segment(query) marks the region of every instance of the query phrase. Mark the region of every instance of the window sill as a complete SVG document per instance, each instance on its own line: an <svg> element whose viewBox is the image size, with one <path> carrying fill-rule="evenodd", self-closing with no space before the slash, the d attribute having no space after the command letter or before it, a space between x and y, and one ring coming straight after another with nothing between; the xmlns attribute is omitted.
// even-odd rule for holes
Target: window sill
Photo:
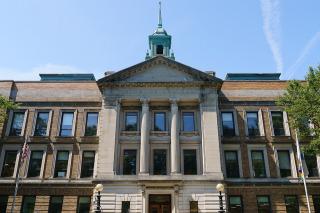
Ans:
<svg viewBox="0 0 320 213"><path fill-rule="evenodd" d="M56 136L55 138L55 142L75 142L76 140L77 139L73 136Z"/></svg>
<svg viewBox="0 0 320 213"><path fill-rule="evenodd" d="M292 140L293 140L291 136L272 136L272 142L281 142L279 143L284 142L292 142Z"/></svg>
<svg viewBox="0 0 320 213"><path fill-rule="evenodd" d="M168 136L169 134L169 132L167 131L151 131L151 135L156 136Z"/></svg>
<svg viewBox="0 0 320 213"><path fill-rule="evenodd" d="M191 131L189 132L185 131L181 131L180 134L182 136L198 136L199 134L199 132L197 131Z"/></svg>
<svg viewBox="0 0 320 213"><path fill-rule="evenodd" d="M7 136L3 138L5 139L4 140L7 142L24 142L25 139L24 136Z"/></svg>
<svg viewBox="0 0 320 213"><path fill-rule="evenodd" d="M231 142L235 142L239 143L240 141L240 136L222 136L222 142L225 143Z"/></svg>
<svg viewBox="0 0 320 213"><path fill-rule="evenodd" d="M127 136L125 135L131 135L131 136L135 135L140 136L140 131L123 131L122 130L121 135Z"/></svg>
<svg viewBox="0 0 320 213"><path fill-rule="evenodd" d="M264 136L246 136L245 140L247 141L245 142L266 142L266 137Z"/></svg>
<svg viewBox="0 0 320 213"><path fill-rule="evenodd" d="M99 137L97 136L81 136L80 139L81 139L81 143L98 143L99 141Z"/></svg>
<svg viewBox="0 0 320 213"><path fill-rule="evenodd" d="M30 137L30 142L49 142L50 140L49 136L30 136L29 139Z"/></svg>

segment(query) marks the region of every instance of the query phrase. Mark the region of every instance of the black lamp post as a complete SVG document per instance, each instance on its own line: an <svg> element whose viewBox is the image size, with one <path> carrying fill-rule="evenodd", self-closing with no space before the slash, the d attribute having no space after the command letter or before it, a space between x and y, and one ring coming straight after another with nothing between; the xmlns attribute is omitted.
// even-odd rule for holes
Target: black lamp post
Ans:
<svg viewBox="0 0 320 213"><path fill-rule="evenodd" d="M100 194L103 189L103 185L101 184L97 184L94 189L95 192L97 192L96 199L96 207L95 212L97 213L101 213L101 194Z"/></svg>
<svg viewBox="0 0 320 213"><path fill-rule="evenodd" d="M222 193L224 190L224 185L222 184L217 184L216 188L219 193L219 209L218 213L225 213L225 211L223 205L223 197Z"/></svg>

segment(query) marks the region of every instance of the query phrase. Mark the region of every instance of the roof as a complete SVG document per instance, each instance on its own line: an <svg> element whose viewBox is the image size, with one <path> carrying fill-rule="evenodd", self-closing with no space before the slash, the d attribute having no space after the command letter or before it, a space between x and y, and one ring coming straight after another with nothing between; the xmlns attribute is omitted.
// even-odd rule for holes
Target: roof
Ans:
<svg viewBox="0 0 320 213"><path fill-rule="evenodd" d="M281 73L227 73L225 80L280 80L280 77Z"/></svg>
<svg viewBox="0 0 320 213"><path fill-rule="evenodd" d="M93 74L89 73L74 73L72 74L39 74L41 81L94 81L96 80Z"/></svg>

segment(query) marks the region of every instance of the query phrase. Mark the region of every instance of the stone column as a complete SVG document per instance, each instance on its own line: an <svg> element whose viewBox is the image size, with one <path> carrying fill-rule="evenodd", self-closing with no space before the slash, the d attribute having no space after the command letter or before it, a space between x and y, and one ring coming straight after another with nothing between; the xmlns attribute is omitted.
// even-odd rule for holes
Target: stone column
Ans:
<svg viewBox="0 0 320 213"><path fill-rule="evenodd" d="M170 132L171 138L171 173L173 174L180 173L180 154L179 135L178 118L179 118L177 101L176 99L172 99L171 102L171 134Z"/></svg>
<svg viewBox="0 0 320 213"><path fill-rule="evenodd" d="M141 99L142 105L142 111L141 130L141 135L140 154L140 174L148 174L149 172L149 110L148 99Z"/></svg>

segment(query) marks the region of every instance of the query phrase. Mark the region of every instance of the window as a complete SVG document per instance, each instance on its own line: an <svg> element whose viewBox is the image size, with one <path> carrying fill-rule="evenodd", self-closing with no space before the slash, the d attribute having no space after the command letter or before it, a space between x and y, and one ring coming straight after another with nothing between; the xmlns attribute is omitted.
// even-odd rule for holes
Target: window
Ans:
<svg viewBox="0 0 320 213"><path fill-rule="evenodd" d="M229 196L229 213L242 213L243 211L242 197L240 196Z"/></svg>
<svg viewBox="0 0 320 213"><path fill-rule="evenodd" d="M240 176L239 170L238 155L237 151L225 151L225 156L226 170L226 174L228 178L239 178Z"/></svg>
<svg viewBox="0 0 320 213"><path fill-rule="evenodd" d="M222 112L222 122L223 132L223 136L235 136L235 130L234 121L233 112Z"/></svg>
<svg viewBox="0 0 320 213"><path fill-rule="evenodd" d="M135 150L124 150L123 165L123 175L136 175L136 169L137 151Z"/></svg>
<svg viewBox="0 0 320 213"><path fill-rule="evenodd" d="M61 213L62 211L63 200L63 196L51 196L50 198L49 211L47 212L52 213Z"/></svg>
<svg viewBox="0 0 320 213"><path fill-rule="evenodd" d="M287 177L292 176L291 171L291 169L290 154L288 150L279 150L277 151L278 157L279 166L280 172L280 176L283 177Z"/></svg>
<svg viewBox="0 0 320 213"><path fill-rule="evenodd" d="M291 195L287 195L289 196L285 196L285 200L286 210L287 213L297 213L301 212L299 210L299 205L297 196Z"/></svg>
<svg viewBox="0 0 320 213"><path fill-rule="evenodd" d="M0 212L6 212L8 201L8 196L2 195L0 197Z"/></svg>
<svg viewBox="0 0 320 213"><path fill-rule="evenodd" d="M38 177L40 176L42 161L43 155L43 151L32 151L30 157L28 173L27 177Z"/></svg>
<svg viewBox="0 0 320 213"><path fill-rule="evenodd" d="M190 201L189 205L190 203L190 213L198 213L199 212L198 207L198 201Z"/></svg>
<svg viewBox="0 0 320 213"><path fill-rule="evenodd" d="M155 112L154 115L154 131L166 131L166 113L164 112Z"/></svg>
<svg viewBox="0 0 320 213"><path fill-rule="evenodd" d="M21 213L33 213L34 211L36 197L34 196L24 196L23 199L22 204Z"/></svg>
<svg viewBox="0 0 320 213"><path fill-rule="evenodd" d="M262 150L254 150L256 151L251 151L251 155L253 174L254 172L253 176L256 178L265 178L266 176L266 172L264 158L264 154Z"/></svg>
<svg viewBox="0 0 320 213"><path fill-rule="evenodd" d="M195 131L195 127L194 112L184 112L182 113L183 123L183 131L188 132L190 132Z"/></svg>
<svg viewBox="0 0 320 213"><path fill-rule="evenodd" d="M22 132L23 125L24 121L25 112L15 112L13 113L13 117L12 121L9 135L12 136L21 136Z"/></svg>
<svg viewBox="0 0 320 213"><path fill-rule="evenodd" d="M271 209L270 199L269 196L257 196L257 203L258 209L258 213L270 213L272 212Z"/></svg>
<svg viewBox="0 0 320 213"><path fill-rule="evenodd" d="M314 195L312 196L313 200L313 201L315 213L320 213L320 195Z"/></svg>
<svg viewBox="0 0 320 213"><path fill-rule="evenodd" d="M246 115L247 119L247 123L248 135L251 136L256 136L260 135L258 119L258 112L247 112Z"/></svg>
<svg viewBox="0 0 320 213"><path fill-rule="evenodd" d="M167 173L167 151L164 149L153 150L154 166L153 170L154 175L166 175Z"/></svg>
<svg viewBox="0 0 320 213"><path fill-rule="evenodd" d="M81 178L92 177L93 175L95 159L95 151L84 151L82 157L81 177Z"/></svg>
<svg viewBox="0 0 320 213"><path fill-rule="evenodd" d="M6 151L5 154L4 161L1 174L1 177L12 177L14 173L15 164L17 155L17 151Z"/></svg>
<svg viewBox="0 0 320 213"><path fill-rule="evenodd" d="M46 136L47 134L47 129L49 118L49 112L38 112L36 122L34 133L34 136Z"/></svg>
<svg viewBox="0 0 320 213"><path fill-rule="evenodd" d="M78 213L89 213L90 211L91 202L91 198L88 196L84 196L82 197L78 197L77 212Z"/></svg>
<svg viewBox="0 0 320 213"><path fill-rule="evenodd" d="M96 112L88 112L87 115L86 119L86 123L85 136L96 136L97 134L98 115L100 115Z"/></svg>
<svg viewBox="0 0 320 213"><path fill-rule="evenodd" d="M183 151L184 169L184 174L187 175L196 175L197 173L197 156L196 151L198 150L192 149L186 149L184 150Z"/></svg>
<svg viewBox="0 0 320 213"><path fill-rule="evenodd" d="M272 112L271 112L273 128L274 135L277 136L281 136L285 135L284 123L283 118L283 112L278 111L274 111Z"/></svg>
<svg viewBox="0 0 320 213"><path fill-rule="evenodd" d="M73 122L74 112L63 112L62 115L61 119L60 132L60 136L64 136L65 137L74 135L73 134Z"/></svg>
<svg viewBox="0 0 320 213"><path fill-rule="evenodd" d="M303 155L305 160L308 171L308 177L318 177L319 175L317 161L317 156L315 155L309 154L305 154Z"/></svg>
<svg viewBox="0 0 320 213"><path fill-rule="evenodd" d="M122 201L121 213L129 213L130 211L130 201Z"/></svg>
<svg viewBox="0 0 320 213"><path fill-rule="evenodd" d="M163 54L163 45L157 45L156 52L156 54Z"/></svg>
<svg viewBox="0 0 320 213"><path fill-rule="evenodd" d="M126 112L125 115L125 131L138 131L138 112Z"/></svg>
<svg viewBox="0 0 320 213"><path fill-rule="evenodd" d="M69 151L59 151L58 150L56 159L55 170L54 177L66 177L67 173L68 165L69 155Z"/></svg>

